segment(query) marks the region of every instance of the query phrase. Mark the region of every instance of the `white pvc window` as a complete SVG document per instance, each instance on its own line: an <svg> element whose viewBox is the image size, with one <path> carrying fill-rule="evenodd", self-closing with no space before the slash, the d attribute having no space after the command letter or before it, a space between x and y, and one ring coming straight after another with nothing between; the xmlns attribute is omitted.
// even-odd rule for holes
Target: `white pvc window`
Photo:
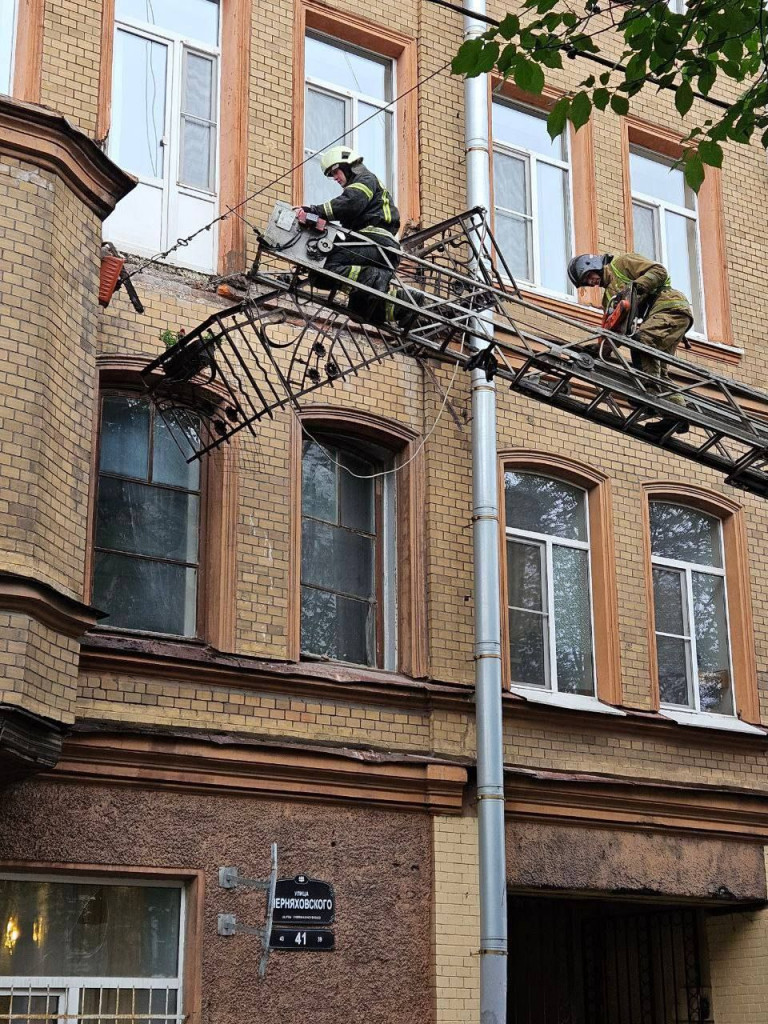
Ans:
<svg viewBox="0 0 768 1024"><path fill-rule="evenodd" d="M308 34L305 43L305 98L304 157L314 157L343 135L343 141L362 155L368 168L379 177L391 193L395 194L395 167L394 106L383 109L393 98L395 61L320 35ZM337 187L323 176L317 157L304 164L304 195L306 203L320 203L328 199Z"/></svg>
<svg viewBox="0 0 768 1024"><path fill-rule="evenodd" d="M117 0L113 64L112 121L109 138L109 154L119 165L139 178L139 186L121 202L105 223L105 235L126 250L148 256L168 248L178 239L193 233L218 214L219 3L206 0ZM204 271L214 270L216 259L216 231L204 232L173 256L177 263Z"/></svg>
<svg viewBox="0 0 768 1024"><path fill-rule="evenodd" d="M494 190L495 234L508 268L515 280L561 295L573 292L567 277L567 263L573 250L570 163L566 134L552 141L546 131L546 115L496 99L493 104Z"/></svg>
<svg viewBox="0 0 768 1024"><path fill-rule="evenodd" d="M634 247L637 252L664 265L668 270L672 287L681 290L690 300L694 319L694 330L702 335L705 330L697 206L696 195L686 183L682 169L673 167L672 162L648 151L633 148L630 152L630 171L632 194L634 237Z"/></svg>
<svg viewBox="0 0 768 1024"><path fill-rule="evenodd" d="M11 94L14 65L14 55L17 14L17 0L0 0L0 94Z"/></svg>
<svg viewBox="0 0 768 1024"><path fill-rule="evenodd" d="M688 507L654 500L650 507L655 623L660 699L665 706L724 715L734 715L725 572L721 523L718 518Z"/></svg>
<svg viewBox="0 0 768 1024"><path fill-rule="evenodd" d="M87 1024L169 1024L183 1021L182 989L185 894L181 883L48 877L7 875L0 878L0 1019L7 1024L58 1024L64 1018Z"/></svg>
<svg viewBox="0 0 768 1024"><path fill-rule="evenodd" d="M572 485L541 475L506 471L505 478L508 625L512 684L558 693L593 697L595 690L591 591L589 557L588 497L585 491Z"/></svg>

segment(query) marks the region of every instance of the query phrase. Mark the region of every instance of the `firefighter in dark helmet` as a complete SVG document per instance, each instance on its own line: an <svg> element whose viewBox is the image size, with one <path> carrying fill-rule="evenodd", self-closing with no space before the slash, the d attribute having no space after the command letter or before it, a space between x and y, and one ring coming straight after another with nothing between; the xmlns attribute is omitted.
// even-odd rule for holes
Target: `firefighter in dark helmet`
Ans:
<svg viewBox="0 0 768 1024"><path fill-rule="evenodd" d="M363 157L348 146L333 146L321 155L320 164L325 176L333 179L344 189L340 195L321 204L301 207L298 214L300 221L304 221L306 213L312 213L329 220L338 221L343 227L369 237L371 241L335 247L326 260L325 269L386 294L395 268L398 264L400 247L396 237L400 224L400 215L386 187L363 163ZM352 288L348 305L350 311L363 319L382 321L393 318L392 304ZM388 250L385 258L379 247Z"/></svg>
<svg viewBox="0 0 768 1024"><path fill-rule="evenodd" d="M678 346L694 322L689 301L683 293L672 288L666 267L634 252L615 256L604 254L582 254L573 258L568 265L568 276L575 287L600 287L604 289L603 306L607 308L611 300L633 283L644 311L642 322L632 336L638 342L673 356ZM641 353L633 353L633 361L642 371L663 381L668 377L667 364ZM685 407L685 399L679 393L665 396L666 400Z"/></svg>

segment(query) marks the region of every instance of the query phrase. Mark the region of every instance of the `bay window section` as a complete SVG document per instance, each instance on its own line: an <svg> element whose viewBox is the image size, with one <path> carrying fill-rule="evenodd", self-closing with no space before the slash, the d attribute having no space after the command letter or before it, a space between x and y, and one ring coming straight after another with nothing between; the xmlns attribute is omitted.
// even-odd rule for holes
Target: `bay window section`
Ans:
<svg viewBox="0 0 768 1024"><path fill-rule="evenodd" d="M390 669L396 668L396 640L395 633L397 569L395 557L395 485L392 475L379 476L392 461L386 452L350 441L326 438L304 441L302 463L301 608L301 654Z"/></svg>
<svg viewBox="0 0 768 1024"><path fill-rule="evenodd" d="M0 949L0 1019L18 1024L77 1019L129 1024L140 1018L148 1024L166 1024L183 1020L181 981L185 900L182 884L87 881L9 876L0 879L0 917L5 931Z"/></svg>
<svg viewBox="0 0 768 1024"><path fill-rule="evenodd" d="M546 129L546 114L516 106L502 100L493 102L493 183L496 238L510 272L518 283L526 283L556 294L572 294L572 289L567 277L567 264L573 249L570 168L567 135L551 140Z"/></svg>
<svg viewBox="0 0 768 1024"><path fill-rule="evenodd" d="M213 0L193 0L182 5L179 0L155 0L150 6L138 0L116 0L112 95L112 121L108 139L109 154L120 166L139 177L138 187L123 199L105 222L105 236L129 251L150 255L168 247L177 237L190 234L215 217L218 211L219 4ZM181 250L183 265L210 272L215 266L215 232L204 232Z"/></svg>
<svg viewBox="0 0 768 1024"><path fill-rule="evenodd" d="M721 523L718 518L693 508L662 501L651 501L650 513L655 627L660 698L662 706L730 716L734 713L726 586Z"/></svg>
<svg viewBox="0 0 768 1024"><path fill-rule="evenodd" d="M0 0L0 94L10 95L12 91L14 64L14 54L17 23L17 0Z"/></svg>
<svg viewBox="0 0 768 1024"><path fill-rule="evenodd" d="M690 300L694 319L694 331L703 334L705 327L702 293L697 204L696 195L686 183L682 169L673 166L673 161L634 146L630 151L630 170L635 251L664 265L668 271L672 287L681 290Z"/></svg>
<svg viewBox="0 0 768 1024"><path fill-rule="evenodd" d="M342 140L362 155L368 168L379 177L393 196L396 184L394 120L394 107L385 107L393 100L394 60L318 34L307 34L305 41L305 96L304 157L309 159L304 168L304 202L321 203L334 195L334 185L320 171L319 154L336 140Z"/></svg>
<svg viewBox="0 0 768 1024"><path fill-rule="evenodd" d="M512 685L535 688L549 693L593 697L595 693L587 495L581 488L538 474L506 471L505 476L508 626Z"/></svg>
<svg viewBox="0 0 768 1024"><path fill-rule="evenodd" d="M98 487L96 514L92 603L107 614L101 625L181 636L197 635L197 599L199 560L200 473L199 462L186 463L191 452L182 452L163 419L143 397L128 395L107 395L102 401ZM187 432L196 430L195 415L189 412L185 426Z"/></svg>

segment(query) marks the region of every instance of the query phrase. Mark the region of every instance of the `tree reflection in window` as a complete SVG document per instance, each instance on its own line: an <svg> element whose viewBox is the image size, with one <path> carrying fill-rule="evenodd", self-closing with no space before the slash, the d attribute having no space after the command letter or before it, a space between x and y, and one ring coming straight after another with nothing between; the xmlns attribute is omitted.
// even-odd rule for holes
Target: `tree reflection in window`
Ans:
<svg viewBox="0 0 768 1024"><path fill-rule="evenodd" d="M537 474L508 471L505 476L509 640L512 682L570 694L594 695L594 676L587 498L586 491L567 483Z"/></svg>
<svg viewBox="0 0 768 1024"><path fill-rule="evenodd" d="M181 451L175 435L193 436L198 424L193 413L182 410L173 415L186 417L185 430L172 432L146 399L135 395L106 395L102 401L99 468L92 603L109 614L103 625L182 636L195 636L196 622L200 504L200 464L186 461L193 450Z"/></svg>
<svg viewBox="0 0 768 1024"><path fill-rule="evenodd" d="M653 570L655 623L660 699L663 704L707 712L730 715L734 714L728 632L726 586L721 523L718 518L693 508L662 501L651 501L650 506L650 523Z"/></svg>

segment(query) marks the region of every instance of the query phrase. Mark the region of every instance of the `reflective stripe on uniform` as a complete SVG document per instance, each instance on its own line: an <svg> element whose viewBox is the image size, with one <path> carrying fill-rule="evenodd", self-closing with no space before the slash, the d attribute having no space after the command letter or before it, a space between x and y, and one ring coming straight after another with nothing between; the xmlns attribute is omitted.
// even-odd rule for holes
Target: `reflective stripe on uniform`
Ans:
<svg viewBox="0 0 768 1024"><path fill-rule="evenodd" d="M386 188L381 181L377 179L380 188L382 192L382 210L384 219L388 224L392 220L389 194Z"/></svg>
<svg viewBox="0 0 768 1024"><path fill-rule="evenodd" d="M609 264L610 269L620 283L624 285L630 285L634 280L626 276L623 272L619 270L614 261ZM671 280L668 275L662 288L671 288Z"/></svg>
<svg viewBox="0 0 768 1024"><path fill-rule="evenodd" d="M386 229L378 226L367 226L360 229L360 233L365 233L380 234L392 239L396 239L393 233Z"/></svg>
<svg viewBox="0 0 768 1024"><path fill-rule="evenodd" d="M349 266L338 269L339 276L346 277L352 283L357 282L362 269L362 265L349 265ZM349 294L351 290L348 286L344 285L340 290L346 294Z"/></svg>
<svg viewBox="0 0 768 1024"><path fill-rule="evenodd" d="M357 189L363 192L366 197L370 200L373 198L373 192L368 186L361 182L354 182L347 187L350 189Z"/></svg>
<svg viewBox="0 0 768 1024"><path fill-rule="evenodd" d="M323 203L323 210L326 215L327 219L332 219L334 215L333 210L332 203L332 199Z"/></svg>

